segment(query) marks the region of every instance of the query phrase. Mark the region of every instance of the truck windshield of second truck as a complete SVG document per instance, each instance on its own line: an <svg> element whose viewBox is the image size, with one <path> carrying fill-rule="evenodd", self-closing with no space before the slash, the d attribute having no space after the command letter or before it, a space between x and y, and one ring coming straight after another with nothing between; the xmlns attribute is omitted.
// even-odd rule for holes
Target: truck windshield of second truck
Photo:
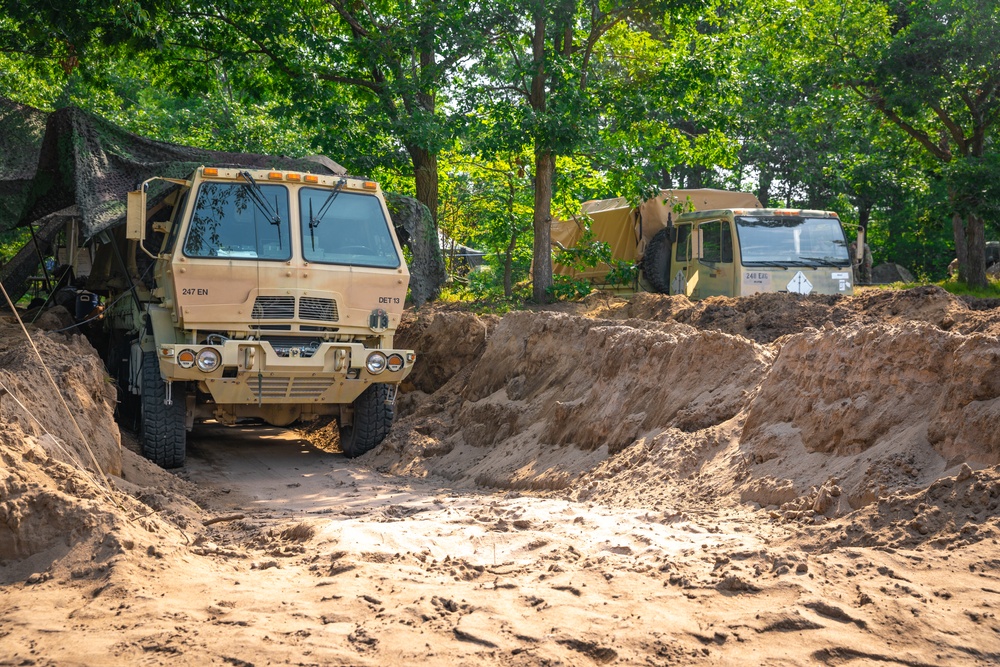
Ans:
<svg viewBox="0 0 1000 667"><path fill-rule="evenodd" d="M795 266L818 266L845 267L850 265L846 239L838 218L789 216L736 216L736 222L740 243L741 258L743 266L767 266L772 265Z"/></svg>

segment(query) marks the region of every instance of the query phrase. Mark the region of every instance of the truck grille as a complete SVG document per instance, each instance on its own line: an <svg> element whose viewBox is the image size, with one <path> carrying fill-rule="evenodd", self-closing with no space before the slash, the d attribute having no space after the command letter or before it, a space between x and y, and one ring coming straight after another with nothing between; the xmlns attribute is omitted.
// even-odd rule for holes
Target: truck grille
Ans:
<svg viewBox="0 0 1000 667"><path fill-rule="evenodd" d="M291 296L258 296L255 301L252 311L252 319L292 319L294 316L295 298Z"/></svg>
<svg viewBox="0 0 1000 667"><path fill-rule="evenodd" d="M338 321L339 317L336 301L332 299L309 297L302 297L299 301L299 317L304 320L325 321Z"/></svg>
<svg viewBox="0 0 1000 667"><path fill-rule="evenodd" d="M267 377L259 379L251 378L248 382L252 394L255 399L277 400L282 399L292 399L301 401L318 400L331 385L330 379L320 378L290 378Z"/></svg>

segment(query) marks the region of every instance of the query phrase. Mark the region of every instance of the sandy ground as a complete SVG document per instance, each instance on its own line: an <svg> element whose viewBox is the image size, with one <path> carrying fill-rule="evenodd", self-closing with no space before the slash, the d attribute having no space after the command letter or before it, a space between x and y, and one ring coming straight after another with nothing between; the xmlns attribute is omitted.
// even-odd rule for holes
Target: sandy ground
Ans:
<svg viewBox="0 0 1000 667"><path fill-rule="evenodd" d="M1000 388L991 379L1000 347L987 312L968 309L962 321L975 323L976 331L951 332L927 320L965 310L931 293L909 319L883 313L874 322L844 321L762 341L661 315L676 304L640 302L587 304L589 312L514 314L501 319L439 309L422 313L410 325L429 372L415 377L389 441L360 460L344 459L327 429L201 426L191 436L188 464L176 474L162 472L132 453L132 438L124 432L118 474L104 478L22 413L42 414L53 398L13 387L31 385L27 351L0 343L0 380L25 397L24 409L0 398L0 665L591 665L991 665L1000 662L999 474L993 428ZM87 435L115 429L105 412L83 406L105 394L97 371L69 398ZM84 354L84 342L47 340L52 358ZM542 364L565 339L579 343L562 363ZM434 359L450 349L464 352L452 369ZM735 310L727 325L745 327L746 313ZM0 342L14 340L14 332L0 327ZM640 401L660 385L657 402Z"/></svg>

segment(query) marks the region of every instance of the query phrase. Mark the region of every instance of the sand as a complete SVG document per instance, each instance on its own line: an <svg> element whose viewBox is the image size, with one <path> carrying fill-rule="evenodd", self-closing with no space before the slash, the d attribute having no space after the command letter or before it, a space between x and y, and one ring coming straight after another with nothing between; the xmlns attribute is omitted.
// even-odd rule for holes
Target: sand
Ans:
<svg viewBox="0 0 1000 667"><path fill-rule="evenodd" d="M397 340L420 354L388 441L364 457L349 461L337 452L336 429L320 423L296 430L202 424L191 435L188 465L172 475L136 456L134 437L113 424L114 393L86 339L31 329L61 391L52 388L17 327L0 321L0 379L12 392L0 402L0 665L407 665L689 665L991 665L1000 661L998 506L1000 502L1000 383L995 377L1000 314L987 304L959 300L932 287L901 292L865 292L851 299L773 295L692 303L678 297L594 295L581 304L483 317L446 304L408 312Z"/></svg>

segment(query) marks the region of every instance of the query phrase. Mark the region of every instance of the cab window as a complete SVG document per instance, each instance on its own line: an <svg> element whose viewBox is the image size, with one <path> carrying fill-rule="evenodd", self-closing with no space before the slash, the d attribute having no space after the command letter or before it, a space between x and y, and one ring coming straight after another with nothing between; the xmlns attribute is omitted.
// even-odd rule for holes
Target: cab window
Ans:
<svg viewBox="0 0 1000 667"><path fill-rule="evenodd" d="M689 246L690 240L691 224L677 225L677 236L675 261L682 262L686 262L690 256Z"/></svg>
<svg viewBox="0 0 1000 667"><path fill-rule="evenodd" d="M733 245L730 225L728 221L715 220L700 224L698 228L702 231L703 245L703 261L717 263L733 263Z"/></svg>

